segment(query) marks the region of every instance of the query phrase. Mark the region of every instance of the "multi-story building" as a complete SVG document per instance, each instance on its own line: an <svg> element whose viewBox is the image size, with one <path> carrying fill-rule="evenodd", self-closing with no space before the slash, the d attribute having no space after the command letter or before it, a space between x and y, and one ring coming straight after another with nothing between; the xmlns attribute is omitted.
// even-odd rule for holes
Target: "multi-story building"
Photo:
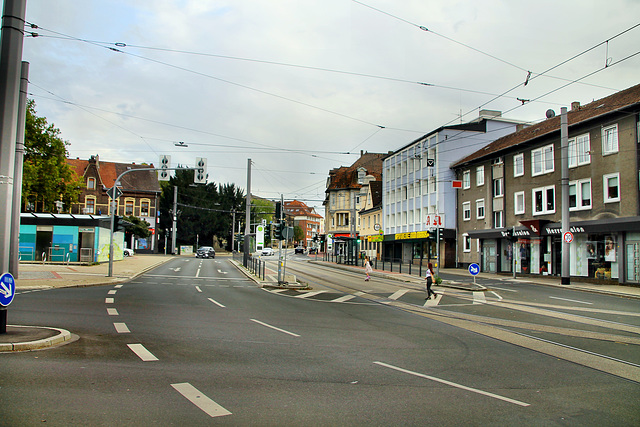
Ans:
<svg viewBox="0 0 640 427"><path fill-rule="evenodd" d="M133 163L118 163L101 161L97 154L87 160L75 159L67 159L67 162L86 185L82 190L77 203L71 206L70 214L111 215L110 199L106 191L113 187L118 176L127 170L136 169L143 170L153 168L153 165L141 165ZM155 171L150 170L146 171L128 173L123 176L118 186L123 193L117 200L116 214L123 216L135 216L149 223L152 233L155 238L156 215L158 200L161 191ZM151 250L155 248L154 239L137 241L137 250Z"/></svg>
<svg viewBox="0 0 640 427"><path fill-rule="evenodd" d="M456 225L456 192L451 186L455 176L449 166L459 159L490 143L496 139L513 132L518 128L524 126L524 122L502 118L500 111L482 110L478 118L468 123L441 127L415 140L384 158L383 220L384 226L383 259L408 263L417 260L435 260L438 252L433 225L431 221L427 224L426 218L442 220L437 227L441 230L440 251L441 265L447 267L455 265L456 243L455 235Z"/></svg>
<svg viewBox="0 0 640 427"><path fill-rule="evenodd" d="M360 250L371 259L378 259L381 257L382 245L384 234L382 226L383 222L382 197L382 181L371 181L362 187L367 191L361 197L362 210L359 213L360 222L359 223L359 232L361 243Z"/></svg>
<svg viewBox="0 0 640 427"><path fill-rule="evenodd" d="M462 266L476 261L486 272L513 272L514 264L516 273L561 275L562 249L562 169L560 115L548 119L535 125L498 139L484 148L469 155L452 165L457 177L463 180L463 188L459 190L457 215L459 238L458 261ZM634 283L640 283L640 136L640 84L625 90L583 106L574 101L568 114L568 152L570 230L574 236L570 247L570 276Z"/></svg>
<svg viewBox="0 0 640 427"><path fill-rule="evenodd" d="M284 202L284 212L286 216L293 219L294 226L299 226L302 230L304 234L302 241L296 242L307 248L317 248L319 243L320 231L320 224L322 220L322 216L316 213L314 209L302 202L297 200Z"/></svg>
<svg viewBox="0 0 640 427"><path fill-rule="evenodd" d="M386 155L379 153L367 153L361 151L361 157L350 166L337 168L330 171L325 192L325 199L323 203L325 207L325 230L327 238L327 250L339 255L343 255L347 262L355 262L359 254L359 248L356 242L359 236L358 226L360 219L359 213L363 208L363 195L368 190L362 188L372 181L381 181L382 175L382 158Z"/></svg>

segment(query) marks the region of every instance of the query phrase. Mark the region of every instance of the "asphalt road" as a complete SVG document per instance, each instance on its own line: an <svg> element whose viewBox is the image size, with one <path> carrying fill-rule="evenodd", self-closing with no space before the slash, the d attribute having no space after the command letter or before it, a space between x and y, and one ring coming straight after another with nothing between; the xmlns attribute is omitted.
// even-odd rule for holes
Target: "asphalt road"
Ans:
<svg viewBox="0 0 640 427"><path fill-rule="evenodd" d="M523 424L597 425L640 425L639 386L623 368L618 374L589 367L590 360L576 360L576 355L551 355L543 341L522 337L523 342L515 342L513 330L523 331L522 325L495 325L496 319L532 323L530 307L550 309L519 301L541 299L537 304L550 303L523 283L514 284L519 294L495 291L503 300L516 301L510 310L468 293L448 291L426 308L420 287L406 288L377 279L364 283L363 277L306 265L304 257L291 257L291 268L305 269L315 288L307 293L270 291L259 288L222 257L212 260L176 259L124 285L50 290L24 294L12 304L12 323L61 327L79 336L75 342L44 351L0 354L1 425L200 425L213 423L235 425L500 425ZM623 319L613 328L590 324L585 327L637 339L637 317L603 312L597 314L601 320ZM594 309L627 311L613 301L593 300ZM570 329L581 322L558 317L556 328ZM563 305L569 301L551 300L562 315L577 313ZM637 354L638 344L626 344L629 354ZM621 365L638 370L631 365L609 360L613 370ZM556 330L538 332L564 336ZM573 337L600 343L600 339Z"/></svg>

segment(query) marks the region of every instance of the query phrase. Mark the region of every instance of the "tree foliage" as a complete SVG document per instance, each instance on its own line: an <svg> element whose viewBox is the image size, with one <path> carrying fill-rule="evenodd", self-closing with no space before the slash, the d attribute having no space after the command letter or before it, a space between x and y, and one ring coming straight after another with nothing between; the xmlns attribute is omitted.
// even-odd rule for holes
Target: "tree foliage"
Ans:
<svg viewBox="0 0 640 427"><path fill-rule="evenodd" d="M60 138L60 129L55 128L53 124L48 124L46 118L37 116L33 99L28 101L26 119L22 195L23 206L31 205L31 210L38 212L51 212L55 210L55 202L61 200L64 204L64 210L69 211L73 202L77 202L81 189L82 183L80 179L66 162L68 143Z"/></svg>
<svg viewBox="0 0 640 427"><path fill-rule="evenodd" d="M123 216L124 220L134 225L126 227L128 228L126 229L136 236L142 238L146 238L150 236L151 232L149 228L150 224L144 220L132 215L130 216Z"/></svg>
<svg viewBox="0 0 640 427"><path fill-rule="evenodd" d="M160 228L167 234L172 226L172 214L175 186L178 192L177 241L177 245L193 245L197 244L210 246L214 245L214 239L230 250L231 240L233 211L237 212L236 217L236 229L238 221L244 222L243 208L244 200L244 192L233 184L220 185L215 183L201 184L193 184L193 170L177 170L169 182L162 183L162 192L160 198Z"/></svg>

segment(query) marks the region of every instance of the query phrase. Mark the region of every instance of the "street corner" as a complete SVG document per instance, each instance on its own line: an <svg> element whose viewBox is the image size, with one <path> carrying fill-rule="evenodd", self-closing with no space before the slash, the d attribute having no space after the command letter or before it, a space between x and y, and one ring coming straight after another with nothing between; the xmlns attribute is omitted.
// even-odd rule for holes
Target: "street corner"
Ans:
<svg viewBox="0 0 640 427"><path fill-rule="evenodd" d="M15 352L39 350L55 347L62 344L70 342L74 340L74 335L64 329L51 327L33 326L7 325L6 329L6 333L0 335L0 352Z"/></svg>

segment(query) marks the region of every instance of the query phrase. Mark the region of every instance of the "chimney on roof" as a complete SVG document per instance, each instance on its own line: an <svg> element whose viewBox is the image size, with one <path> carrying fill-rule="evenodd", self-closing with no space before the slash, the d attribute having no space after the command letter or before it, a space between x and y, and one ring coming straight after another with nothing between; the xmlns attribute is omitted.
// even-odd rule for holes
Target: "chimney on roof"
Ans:
<svg viewBox="0 0 640 427"><path fill-rule="evenodd" d="M580 109L580 102L576 101L575 101L571 103L571 111L575 111Z"/></svg>
<svg viewBox="0 0 640 427"><path fill-rule="evenodd" d="M364 152L361 148L360 152L360 156L362 157L364 153Z"/></svg>

